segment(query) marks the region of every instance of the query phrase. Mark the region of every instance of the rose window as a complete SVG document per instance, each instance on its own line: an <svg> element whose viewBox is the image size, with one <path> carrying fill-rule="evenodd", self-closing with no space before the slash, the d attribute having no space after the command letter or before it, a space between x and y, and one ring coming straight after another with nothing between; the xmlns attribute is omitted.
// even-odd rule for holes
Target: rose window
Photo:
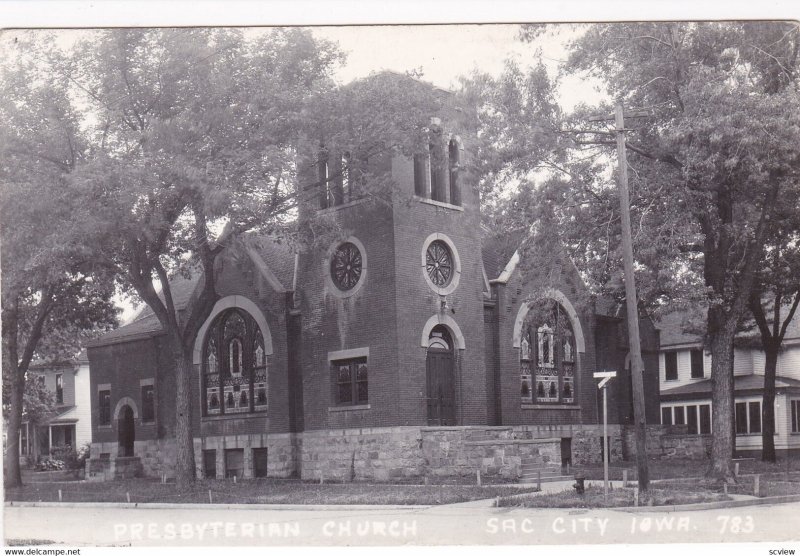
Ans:
<svg viewBox="0 0 800 556"><path fill-rule="evenodd" d="M440 240L434 240L428 247L426 253L426 271L433 284L439 287L445 287L450 283L453 273L453 257L451 252L446 243Z"/></svg>
<svg viewBox="0 0 800 556"><path fill-rule="evenodd" d="M331 260L331 277L337 288L343 291L351 290L358 282L362 273L362 256L358 248L352 243L348 242L341 245L334 253Z"/></svg>

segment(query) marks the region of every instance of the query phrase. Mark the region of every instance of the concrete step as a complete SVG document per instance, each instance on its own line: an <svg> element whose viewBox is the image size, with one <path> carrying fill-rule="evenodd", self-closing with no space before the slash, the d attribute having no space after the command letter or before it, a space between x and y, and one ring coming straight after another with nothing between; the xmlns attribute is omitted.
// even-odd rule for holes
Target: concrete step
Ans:
<svg viewBox="0 0 800 556"><path fill-rule="evenodd" d="M536 473L529 473L523 472L519 474L521 478L531 479L535 479L540 476L542 479L556 477L567 476L560 473L544 473L540 474Z"/></svg>
<svg viewBox="0 0 800 556"><path fill-rule="evenodd" d="M565 471L560 467L552 467L532 466L528 466L522 465L519 469L523 472L532 472L541 471L544 473L556 473L561 474Z"/></svg>

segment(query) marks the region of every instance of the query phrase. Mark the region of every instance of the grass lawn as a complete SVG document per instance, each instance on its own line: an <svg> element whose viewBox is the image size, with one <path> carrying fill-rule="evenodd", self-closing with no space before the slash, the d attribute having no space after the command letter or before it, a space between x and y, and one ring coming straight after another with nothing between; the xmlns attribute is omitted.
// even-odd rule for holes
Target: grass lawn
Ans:
<svg viewBox="0 0 800 556"><path fill-rule="evenodd" d="M557 493L526 496L499 498L498 507L555 508L593 508L634 506L634 490L629 488L618 488L610 490L606 502L602 486L588 486L583 495L579 495L572 489ZM722 494L700 490L682 490L669 488L654 487L650 489L646 497L641 498L639 504L659 506L730 500L729 496Z"/></svg>
<svg viewBox="0 0 800 556"><path fill-rule="evenodd" d="M709 460L670 459L672 460L650 459L647 464L651 480L703 477L709 465ZM787 459L783 457L774 464L766 463L756 459L751 460L747 459L739 463L739 475L756 474L785 474L787 470L791 473L800 471L800 458L795 457ZM636 461L611 462L609 466L609 474L611 480L622 480L622 469L628 469L628 480L636 480ZM597 465L575 467L570 474L583 473L587 479L603 480L603 467L601 463Z"/></svg>
<svg viewBox="0 0 800 556"><path fill-rule="evenodd" d="M234 483L230 480L199 480L189 491L179 491L175 485L146 479L132 479L106 482L32 483L19 488L6 490L5 501L58 501L58 490L62 490L62 502L128 502L127 493L132 503L166 502L171 503L209 503L209 490L212 503L277 504L385 504L426 505L445 504L500 497L515 493L536 491L535 487L521 488L512 486L492 485L479 487L474 485L435 485L423 486L355 483L323 484L306 483L296 480L265 479L249 480Z"/></svg>

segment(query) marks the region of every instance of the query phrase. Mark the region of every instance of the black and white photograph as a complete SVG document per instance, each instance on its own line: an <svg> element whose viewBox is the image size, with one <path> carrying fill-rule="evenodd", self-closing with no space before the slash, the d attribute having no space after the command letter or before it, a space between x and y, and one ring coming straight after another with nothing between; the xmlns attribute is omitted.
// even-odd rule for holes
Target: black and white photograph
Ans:
<svg viewBox="0 0 800 556"><path fill-rule="evenodd" d="M30 18L0 29L0 283L2 290L3 545L5 555L64 556L157 548L234 549L381 547L560 552L568 548L613 554L673 550L789 556L800 547L800 22L785 3L754 11L636 11L628 1L535 10L533 6L449 1L438 4L381 2L302 2L283 13L266 2L197 3L136 2L101 17L98 3L29 2Z"/></svg>

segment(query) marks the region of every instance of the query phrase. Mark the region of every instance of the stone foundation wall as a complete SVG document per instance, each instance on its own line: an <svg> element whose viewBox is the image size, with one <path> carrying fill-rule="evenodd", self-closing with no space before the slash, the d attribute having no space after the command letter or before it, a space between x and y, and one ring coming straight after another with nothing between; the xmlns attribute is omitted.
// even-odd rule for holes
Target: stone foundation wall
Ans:
<svg viewBox="0 0 800 556"><path fill-rule="evenodd" d="M454 427L422 429L422 449L426 464L425 473L436 476L473 475L479 468L483 475L496 475L513 479L518 477L522 461L544 465L560 461L560 439L535 439L522 437L511 427Z"/></svg>
<svg viewBox="0 0 800 556"><path fill-rule="evenodd" d="M694 459L701 460L709 457L711 449L712 437L708 435L687 434L687 425L646 425L646 443L648 455L662 459ZM635 431L634 427L624 427L623 438L628 459L635 457L636 451Z"/></svg>
<svg viewBox="0 0 800 556"><path fill-rule="evenodd" d="M253 449L267 448L267 472L270 477L299 477L309 480L357 481L362 480L388 481L405 477L474 475L478 469L484 475L513 479L519 476L522 464L561 465L567 457L573 465L602 463L602 427L595 425L523 425L502 427L466 426L442 427L392 427L343 429L312 431L296 434L250 434L215 436L194 439L194 445L197 477L204 477L203 450L216 450L216 478L226 477L225 450L241 449L243 453L243 478L254 478ZM147 476L173 478L177 447L173 439L135 441L134 454L141 463L142 473ZM87 474L94 470L96 480L116 476L103 466L116 460L117 443L93 443L91 449L91 458L87 464ZM610 460L622 460L624 444L620 426L609 426ZM571 451L562 455L562 441L569 438ZM110 460L98 460L101 453L111 454ZM678 443L672 449L685 450L684 444Z"/></svg>
<svg viewBox="0 0 800 556"><path fill-rule="evenodd" d="M306 479L327 479L343 481L369 479L384 481L397 477L419 476L424 474L424 461L422 455L422 433L420 427L393 427L387 428L343 429L304 432L300 443L301 461L301 478Z"/></svg>

